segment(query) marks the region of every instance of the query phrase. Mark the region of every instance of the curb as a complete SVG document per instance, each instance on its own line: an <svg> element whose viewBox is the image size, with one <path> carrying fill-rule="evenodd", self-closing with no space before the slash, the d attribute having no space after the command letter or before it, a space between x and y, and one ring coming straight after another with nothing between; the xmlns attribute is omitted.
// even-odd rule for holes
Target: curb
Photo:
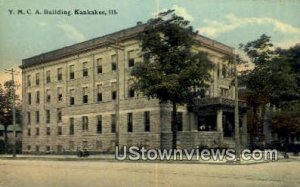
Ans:
<svg viewBox="0 0 300 187"><path fill-rule="evenodd" d="M114 158L79 158L73 157L75 158L66 158L68 157L61 158L53 157L55 158L47 157L15 157L17 158L9 157L0 157L0 160L28 160L49 161L93 161L110 162L114 162L125 163L123 162L130 163L149 163L170 164L200 164L221 165L233 165L231 166L238 165L250 165L263 164L270 163L278 161L285 161L287 162L295 160L288 160L290 159L284 160L280 159L275 161L267 161L251 162L247 162L243 163L230 161L230 162L205 161L201 161L193 160L192 161L182 160L163 161L159 160L117 160Z"/></svg>

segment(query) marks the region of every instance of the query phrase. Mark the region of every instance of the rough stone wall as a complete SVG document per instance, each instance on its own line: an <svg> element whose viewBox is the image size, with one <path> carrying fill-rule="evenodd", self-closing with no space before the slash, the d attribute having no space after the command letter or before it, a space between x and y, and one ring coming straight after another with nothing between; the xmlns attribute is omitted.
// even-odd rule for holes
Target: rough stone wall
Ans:
<svg viewBox="0 0 300 187"><path fill-rule="evenodd" d="M112 100L111 92L112 88L111 83L117 81L117 73L111 70L111 56L117 53L114 49L108 47L53 62L29 68L23 71L23 94L24 102L23 108L25 118L23 120L23 152L36 152L36 146L39 146L39 152L71 152L84 147L91 151L104 152L109 152L114 151L116 142L116 133L111 133L111 115L116 113L116 100ZM120 146L127 145L144 145L157 148L160 144L160 106L157 100L153 99L150 100L140 95L130 98L128 95L129 88L128 84L130 69L128 66L128 52L134 50L135 55L130 57L135 59L135 63L141 60L138 54L138 42L131 40L123 43L125 47L124 51L118 50L118 57L119 81L118 96L120 97L119 110L120 115L119 120L120 131L119 136ZM145 132L144 127L144 111L150 111L150 132ZM133 113L133 132L127 132L127 113ZM96 68L96 60L102 57L102 66L103 72L97 75ZM97 103L97 85L102 83L102 101ZM97 116L102 115L102 133L97 133ZM83 104L83 88L88 86L88 104ZM75 105L71 106L69 101L71 88L75 90ZM88 129L83 131L82 127L82 116L88 116ZM82 72L83 62L87 62L88 76L84 78ZM75 77L72 81L69 78L70 65L74 65ZM70 135L70 118L74 118L74 135ZM62 67L62 81L57 81L57 69ZM57 109L61 109L62 113L62 121L58 123L57 116ZM62 101L58 101L58 87L62 87L62 93L63 97ZM48 88L51 93L51 102L46 102L46 91ZM51 71L51 82L46 84L46 72ZM40 91L40 104L35 103L36 91ZM46 125L46 110L50 110L50 123ZM35 85L35 74L39 72L40 85ZM37 110L40 114L40 122L37 124L35 120L35 113ZM26 86L28 74L31 76L31 86ZM30 124L27 123L27 112L31 112L31 120ZM28 93L31 93L31 105L28 104ZM60 125L62 129L62 135L58 135L58 129ZM46 131L47 127L50 127L51 133L47 136ZM31 129L31 136L27 135L27 129ZM36 135L36 128L39 128L39 135Z"/></svg>
<svg viewBox="0 0 300 187"><path fill-rule="evenodd" d="M178 147L184 149L196 148L198 146L206 146L210 147L215 146L216 141L217 143L219 142L220 132L214 131L207 132L191 131L181 131L183 132L178 132L177 137L177 139ZM161 137L161 147L164 149L171 149L172 147L172 132L162 132Z"/></svg>
<svg viewBox="0 0 300 187"><path fill-rule="evenodd" d="M119 119L120 130L119 139L120 146L127 145L144 145L155 148L163 147L168 147L171 140L171 106L159 104L158 100L154 99L149 100L141 95L130 98L128 97L130 74L130 68L128 65L129 55L129 51L133 51L131 58L135 58L135 63L141 61L139 43L135 40L130 39L122 42L123 50L117 50L111 46L107 46L50 62L38 64L24 69L22 74L23 78L22 90L23 98L23 152L35 152L38 145L39 152L73 152L84 147L91 151L104 152L112 152L117 141L116 134L111 132L111 114L116 114L116 101L112 101L111 94L113 82L119 82L119 86L117 89L120 100L119 109L120 114ZM213 139L219 139L213 131L206 134L190 131L195 129L195 121L191 121L190 115L187 111L185 106L179 106L178 111L183 113L183 131L178 133L179 141L183 147L198 145L205 143L211 144ZM216 67L213 72L213 81L210 88L211 96L219 96L219 87ZM144 112L149 110L151 118L151 132L144 132ZM209 52L213 58L214 63L219 63L223 55L219 52L208 49L200 49ZM115 53L118 57L118 69L119 75L111 69L111 58ZM133 113L133 132L127 132L127 113ZM102 115L102 134L96 132L97 115ZM75 105L71 107L69 102L70 92L73 88L75 91ZM97 86L102 84L102 101L97 103ZM88 130L82 130L82 116L88 116ZM97 59L102 59L102 66L103 72L97 75ZM83 88L87 86L88 104L83 104ZM74 135L70 135L69 131L70 118L74 118ZM70 70L70 65L74 65L75 79L71 81L69 77ZM88 77L83 77L83 62L87 62ZM62 81L57 81L57 74L58 68L62 68ZM46 124L46 110L50 110L51 117L49 124ZM51 71L51 82L46 84L46 72ZM50 89L51 97L51 102L46 102L46 91ZM58 122L57 117L58 109L62 110L62 121ZM40 114L40 119L38 125L35 121L35 113L37 110ZM35 75L39 72L40 85L35 85ZM58 101L58 88L62 88L62 101ZM36 92L40 91L40 104L36 103ZM27 86L27 76L31 74L31 86ZM27 112L31 113L31 121L28 125ZM28 93L31 93L31 105L28 104ZM47 127L50 127L51 133L47 136L46 131ZM62 127L62 135L58 135L58 128ZM31 129L31 136L27 135L28 129ZM36 128L39 128L39 135L36 135Z"/></svg>

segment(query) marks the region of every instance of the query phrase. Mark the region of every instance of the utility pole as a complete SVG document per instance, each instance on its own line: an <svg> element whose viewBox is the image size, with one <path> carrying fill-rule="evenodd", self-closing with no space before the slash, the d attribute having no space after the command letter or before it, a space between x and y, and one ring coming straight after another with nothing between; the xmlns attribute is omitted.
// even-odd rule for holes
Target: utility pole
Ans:
<svg viewBox="0 0 300 187"><path fill-rule="evenodd" d="M158 18L159 16L160 8L159 4L160 6L160 4L159 0L156 0L156 7L157 11L156 9L157 12L155 17Z"/></svg>
<svg viewBox="0 0 300 187"><path fill-rule="evenodd" d="M15 159L16 155L16 123L15 106L15 88L14 73L15 71L13 69L9 70L5 69L6 72L11 74L12 78L12 94L11 98L12 102L11 105L12 103L12 109L13 125L13 156Z"/></svg>
<svg viewBox="0 0 300 187"><path fill-rule="evenodd" d="M234 56L235 74L235 96L234 109L234 113L235 131L235 145L236 157L236 161L239 162L240 160L240 137L239 120L239 114L238 97L238 78L237 65L237 61L235 52L234 51Z"/></svg>
<svg viewBox="0 0 300 187"><path fill-rule="evenodd" d="M112 42L113 44L109 47L111 47L115 50L116 56L116 65L117 67L116 72L116 76L117 94L117 99L115 107L116 119L116 146L119 146L120 132L120 123L119 116L120 110L119 112L120 104L120 86L119 63L119 50L120 50L124 51L124 47L123 47L119 44L119 40L114 38L109 37L109 41L110 40L114 41Z"/></svg>

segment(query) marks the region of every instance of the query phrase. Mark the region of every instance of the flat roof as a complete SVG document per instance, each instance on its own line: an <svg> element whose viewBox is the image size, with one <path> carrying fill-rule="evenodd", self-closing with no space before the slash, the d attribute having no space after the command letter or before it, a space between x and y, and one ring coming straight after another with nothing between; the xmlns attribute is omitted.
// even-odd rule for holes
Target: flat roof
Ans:
<svg viewBox="0 0 300 187"><path fill-rule="evenodd" d="M147 24L139 24L139 25L118 31L110 34L95 38L82 42L47 52L28 58L22 60L22 64L19 68L23 69L37 65L69 57L77 54L86 52L112 43L112 39L117 39L121 41L137 36L138 33L142 32L145 28ZM233 48L224 44L200 35L199 34L196 38L200 43L205 44L206 47L212 48L216 50L219 50L225 53L230 54L233 52Z"/></svg>

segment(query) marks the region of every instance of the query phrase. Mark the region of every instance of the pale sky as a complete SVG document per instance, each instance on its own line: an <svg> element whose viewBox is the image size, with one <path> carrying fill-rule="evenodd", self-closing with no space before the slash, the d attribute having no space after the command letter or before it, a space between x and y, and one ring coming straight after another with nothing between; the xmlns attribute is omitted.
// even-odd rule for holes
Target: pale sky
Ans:
<svg viewBox="0 0 300 187"><path fill-rule="evenodd" d="M159 10L175 9L177 14L191 21L191 25L203 35L233 47L238 47L238 44L257 39L260 35L264 33L271 36L274 43L279 46L284 47L292 46L300 42L300 20L299 16L300 4L300 0L206 0L94 0L4 0L0 0L0 79L0 83L10 78L9 75L4 74L3 68L9 69L16 68L20 75L21 70L17 68L21 63L21 60L35 55L90 39L133 26L139 21L146 22L149 18L153 18L157 9L157 1L159 1ZM44 9L53 10L72 10L76 9L87 10L102 10L115 9L119 15L95 16L89 15L83 16L73 15L69 16L63 15L10 15L8 9L16 10L21 9L25 10L30 9L34 12L35 10L44 11ZM16 78L20 83L20 77Z"/></svg>

